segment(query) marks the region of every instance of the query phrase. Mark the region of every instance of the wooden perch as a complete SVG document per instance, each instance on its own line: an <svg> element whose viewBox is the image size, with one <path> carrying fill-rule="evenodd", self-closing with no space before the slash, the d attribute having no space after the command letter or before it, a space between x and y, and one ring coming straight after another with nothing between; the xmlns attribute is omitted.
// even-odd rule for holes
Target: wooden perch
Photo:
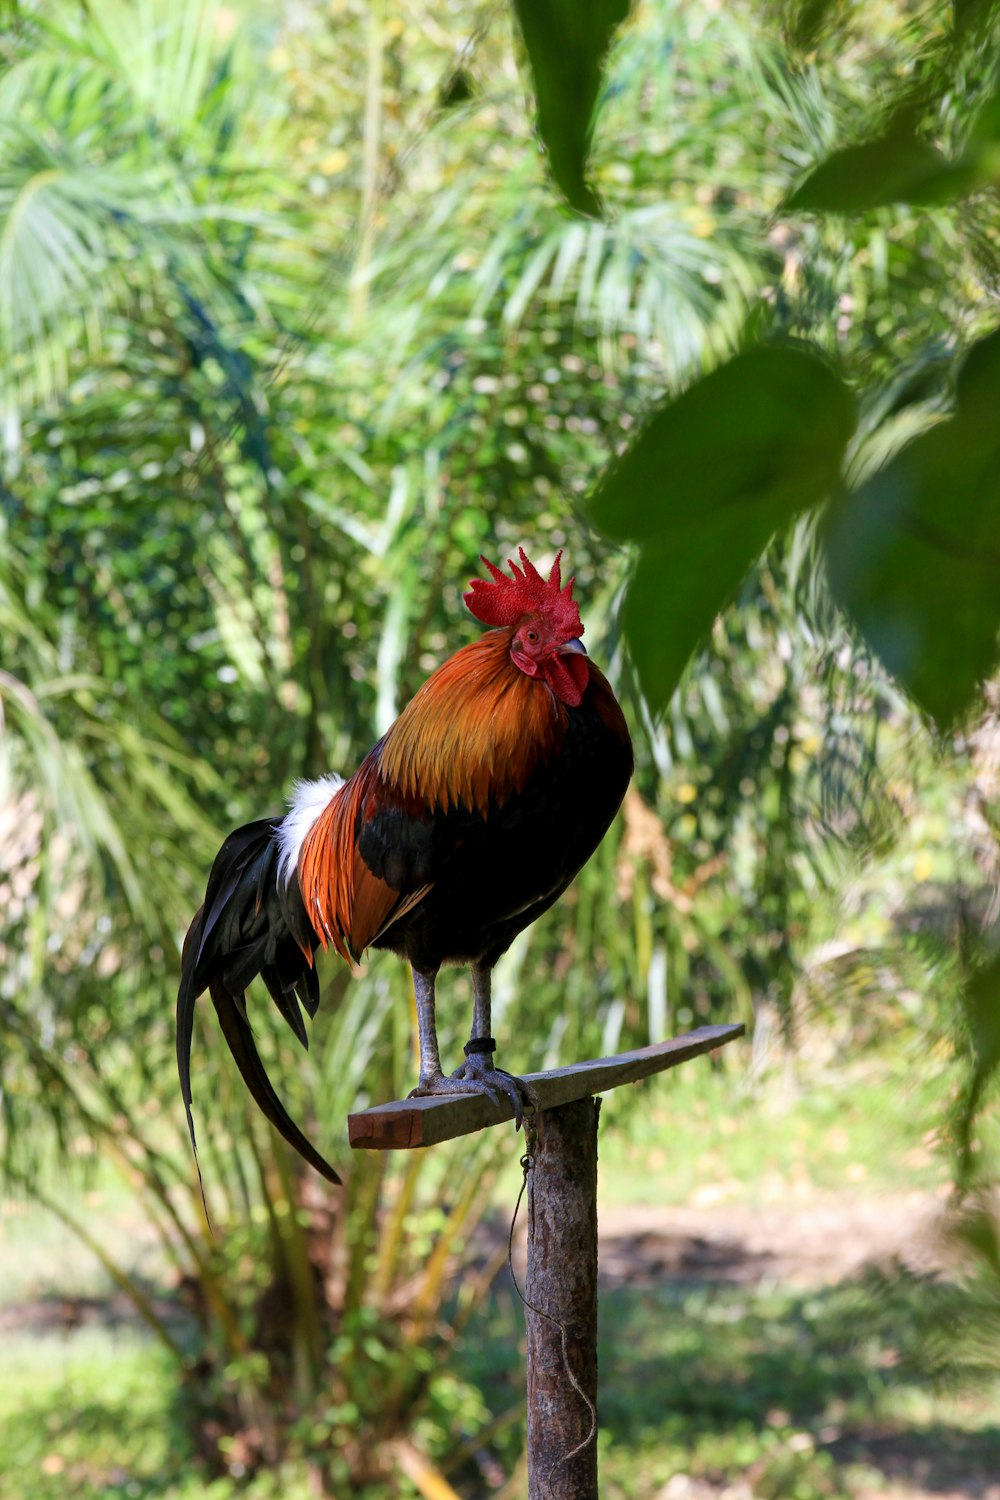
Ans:
<svg viewBox="0 0 1000 1500"><path fill-rule="evenodd" d="M524 1299L526 1320L528 1500L598 1500L597 1435L597 1133L600 1103L591 1096L669 1069L736 1039L745 1032L742 1024L708 1026L646 1048L523 1076L532 1086L544 1119L536 1136L525 1135L528 1200L527 1262ZM498 1106L482 1096L470 1094L409 1099L376 1106L348 1117L350 1146L377 1150L424 1147L513 1119L513 1107L505 1097Z"/></svg>
<svg viewBox="0 0 1000 1500"><path fill-rule="evenodd" d="M372 1107L348 1117L349 1141L352 1148L381 1150L425 1147L513 1119L513 1108L505 1096L498 1107L482 1095L458 1095L406 1099ZM723 1045L744 1034L743 1024L704 1026L670 1040L616 1056L585 1061L547 1071L522 1075L535 1091L542 1111L580 1100L666 1070Z"/></svg>

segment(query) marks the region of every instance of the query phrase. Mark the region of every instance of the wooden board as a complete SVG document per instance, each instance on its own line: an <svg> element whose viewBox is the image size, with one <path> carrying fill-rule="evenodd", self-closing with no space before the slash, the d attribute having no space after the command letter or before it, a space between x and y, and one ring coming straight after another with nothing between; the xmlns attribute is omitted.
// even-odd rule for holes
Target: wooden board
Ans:
<svg viewBox="0 0 1000 1500"><path fill-rule="evenodd" d="M483 1096L458 1094L449 1096L406 1099L372 1107L348 1117L350 1145L356 1149L402 1149L425 1147L513 1119L513 1107L505 1097L499 1107ZM743 1024L704 1026L673 1039L612 1057L589 1060L548 1071L522 1075L533 1087L543 1110L594 1095L666 1070L729 1043L745 1033Z"/></svg>

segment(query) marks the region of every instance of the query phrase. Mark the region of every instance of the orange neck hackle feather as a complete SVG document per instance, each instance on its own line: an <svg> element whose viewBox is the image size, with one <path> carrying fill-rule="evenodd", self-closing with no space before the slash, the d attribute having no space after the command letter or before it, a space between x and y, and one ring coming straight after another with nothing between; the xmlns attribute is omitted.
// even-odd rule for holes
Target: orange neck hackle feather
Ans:
<svg viewBox="0 0 1000 1500"><path fill-rule="evenodd" d="M352 778L335 795L304 839L299 861L299 883L309 917L324 947L331 944L344 958L357 959L371 940L412 901L364 869L356 844L357 824L390 803L416 817L434 816L461 805L488 818L492 809L522 791L533 771L559 753L567 724L566 710L540 682L520 672L510 659L511 628L493 630L462 648L430 676Z"/></svg>
<svg viewBox="0 0 1000 1500"><path fill-rule="evenodd" d="M487 817L491 806L522 790L535 767L560 748L566 717L549 692L518 670L510 659L511 629L497 629L460 649L425 682L384 738L380 759L382 776L406 798L418 798L429 810L446 812L458 803Z"/></svg>
<svg viewBox="0 0 1000 1500"><path fill-rule="evenodd" d="M341 956L350 962L359 958L360 952L351 941L354 899L355 823L371 776L370 755L355 774L338 790L305 837L299 857L298 874L300 888L307 913L324 948L331 944Z"/></svg>

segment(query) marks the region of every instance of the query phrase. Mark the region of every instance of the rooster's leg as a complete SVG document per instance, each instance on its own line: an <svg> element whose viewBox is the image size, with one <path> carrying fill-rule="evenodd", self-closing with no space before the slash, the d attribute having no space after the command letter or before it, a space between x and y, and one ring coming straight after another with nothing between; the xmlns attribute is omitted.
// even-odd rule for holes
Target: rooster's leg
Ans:
<svg viewBox="0 0 1000 1500"><path fill-rule="evenodd" d="M419 1086L414 1092L434 1092L430 1085L442 1076L439 1047L436 1031L435 1004L436 971L426 972L411 966L417 1014L418 1038L420 1061Z"/></svg>
<svg viewBox="0 0 1000 1500"><path fill-rule="evenodd" d="M474 962L471 967L474 1000L472 1029L469 1042L465 1048L466 1060L452 1076L469 1084L482 1084L490 1093L502 1088L514 1107L516 1129L521 1126L524 1106L534 1108L536 1104L534 1092L524 1081L497 1067L491 1058L496 1046L491 1034L491 966Z"/></svg>
<svg viewBox="0 0 1000 1500"><path fill-rule="evenodd" d="M470 1041L476 1041L482 1039L491 1040L491 993L492 967L473 962L470 969L473 989L473 1020Z"/></svg>
<svg viewBox="0 0 1000 1500"><path fill-rule="evenodd" d="M435 1021L435 973L412 969L417 1012L420 1055L420 1074L418 1086L411 1092L411 1097L472 1093L486 1095L499 1107L502 1093L507 1093L514 1108L516 1125L520 1126L525 1104L534 1105L533 1092L518 1079L494 1067L491 1060L492 1047L477 1050L475 1044L480 1041L492 1042L490 1035L490 968L473 964L474 1007L472 1035L465 1063L451 1076L442 1073Z"/></svg>

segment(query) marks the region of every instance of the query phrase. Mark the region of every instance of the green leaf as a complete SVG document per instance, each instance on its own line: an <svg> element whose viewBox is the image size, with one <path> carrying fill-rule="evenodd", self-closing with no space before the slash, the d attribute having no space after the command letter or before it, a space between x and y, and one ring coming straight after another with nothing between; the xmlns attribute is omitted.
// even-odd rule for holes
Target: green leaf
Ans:
<svg viewBox="0 0 1000 1500"><path fill-rule="evenodd" d="M854 403L845 386L820 357L800 347L766 347L741 353L658 410L602 480L589 505L596 528L618 540L663 537L680 541L682 533L697 532L727 510L734 521L752 510L766 518L765 537L799 510L824 499L838 476L843 453L854 427Z"/></svg>
<svg viewBox="0 0 1000 1500"><path fill-rule="evenodd" d="M552 176L570 204L584 214L599 215L601 204L586 179L594 110L600 86L603 64L615 30L628 16L632 0L530 0L513 0L528 56L536 94L538 131L547 150Z"/></svg>
<svg viewBox="0 0 1000 1500"><path fill-rule="evenodd" d="M914 133L912 112L903 111L880 138L838 151L815 168L786 201L784 210L856 214L898 203L926 206L953 202L994 185L1000 178L1000 160L994 136L995 101L991 98L983 107L969 148L951 161Z"/></svg>
<svg viewBox="0 0 1000 1500"><path fill-rule="evenodd" d="M820 211L848 214L862 213L874 208L898 202L921 203L954 172L954 167L938 151L913 137L891 133L880 138L836 152L812 171L785 203L785 211Z"/></svg>
<svg viewBox="0 0 1000 1500"><path fill-rule="evenodd" d="M918 703L943 727L963 716L997 661L1000 622L1000 359L1000 331L974 346L957 380L958 415L915 440L858 491L834 504L824 526L829 579L836 596L855 618L871 645Z"/></svg>
<svg viewBox="0 0 1000 1500"><path fill-rule="evenodd" d="M1000 1066L1000 957L995 957L972 980L966 989L966 1010L974 1056L974 1066L977 1079L983 1082Z"/></svg>
<svg viewBox="0 0 1000 1500"><path fill-rule="evenodd" d="M684 666L773 534L802 511L823 501L837 482L844 451L855 425L854 402L845 386L820 358L804 349L760 348L741 354L659 410L609 472L590 503L591 516L600 530L618 540L636 539L645 543L626 603L626 628L644 690L653 706L663 706L673 692Z"/></svg>
<svg viewBox="0 0 1000 1500"><path fill-rule="evenodd" d="M955 32L960 35L982 25L988 25L993 9L995 0L952 0L952 7Z"/></svg>
<svg viewBox="0 0 1000 1500"><path fill-rule="evenodd" d="M745 513L710 517L682 541L657 540L643 547L625 599L624 620L632 656L648 703L654 710L665 708L691 656L706 637L718 613L734 596L745 574L787 514L779 515L774 506L749 506Z"/></svg>
<svg viewBox="0 0 1000 1500"><path fill-rule="evenodd" d="M971 134L971 140L974 145L997 145L1000 141L1000 88L994 88L983 100L976 111Z"/></svg>

